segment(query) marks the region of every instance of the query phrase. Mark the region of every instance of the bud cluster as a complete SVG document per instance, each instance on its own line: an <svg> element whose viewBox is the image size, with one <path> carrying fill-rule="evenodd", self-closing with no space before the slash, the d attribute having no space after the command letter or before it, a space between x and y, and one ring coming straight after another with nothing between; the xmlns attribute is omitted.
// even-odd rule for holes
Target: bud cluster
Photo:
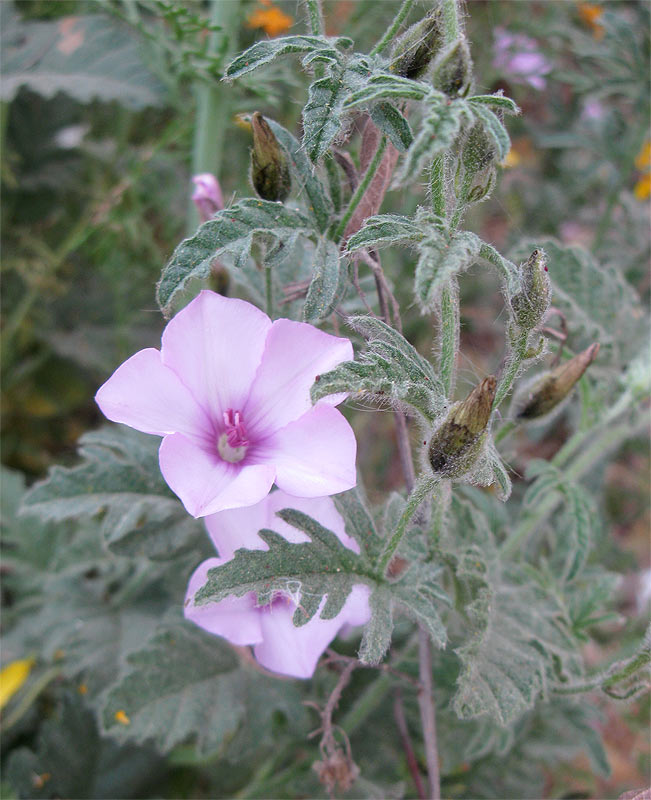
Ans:
<svg viewBox="0 0 651 800"><path fill-rule="evenodd" d="M454 404L450 409L446 418L434 432L430 441L427 452L430 465L435 473L448 478L460 477L469 471L475 464L481 452L486 436L496 390L496 380L494 376L489 376L476 386L466 399Z"/></svg>

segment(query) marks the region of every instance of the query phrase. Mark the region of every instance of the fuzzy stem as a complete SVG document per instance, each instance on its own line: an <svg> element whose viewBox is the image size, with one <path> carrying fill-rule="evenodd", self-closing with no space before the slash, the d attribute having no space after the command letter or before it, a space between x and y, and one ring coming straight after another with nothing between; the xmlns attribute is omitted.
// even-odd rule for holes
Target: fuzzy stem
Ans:
<svg viewBox="0 0 651 800"><path fill-rule="evenodd" d="M557 694L572 694L590 691L600 688L605 690L629 678L642 668L651 662L651 651L648 646L644 646L639 652L626 661L613 665L607 673L601 673L585 683L565 686L555 686L551 689Z"/></svg>
<svg viewBox="0 0 651 800"><path fill-rule="evenodd" d="M445 185L444 156L440 154L432 163L430 173L430 186L431 202L435 214L445 219L447 213L445 195Z"/></svg>
<svg viewBox="0 0 651 800"><path fill-rule="evenodd" d="M323 35L324 31L324 22L320 0L306 0L311 30L312 35L316 36Z"/></svg>
<svg viewBox="0 0 651 800"><path fill-rule="evenodd" d="M497 409L502 401L510 391L514 381L518 374L522 362L526 354L528 336L527 332L523 332L516 342L512 350L512 356L505 374L502 378L496 392L495 398L493 404L493 408Z"/></svg>
<svg viewBox="0 0 651 800"><path fill-rule="evenodd" d="M274 309L273 290L272 273L271 269L268 265L263 267L265 274L265 288L266 312L270 319L274 320Z"/></svg>
<svg viewBox="0 0 651 800"><path fill-rule="evenodd" d="M400 543L407 529L409 523L421 504L433 490L438 482L437 478L426 476L421 476L408 498L406 506L396 528L395 532L386 546L377 563L377 569L380 574L384 573Z"/></svg>
<svg viewBox="0 0 651 800"><path fill-rule="evenodd" d="M443 0L441 4L445 28L446 39L447 43L451 43L457 39L459 35L460 29L457 4L457 0Z"/></svg>
<svg viewBox="0 0 651 800"><path fill-rule="evenodd" d="M382 52L391 42L410 10L415 0L404 0L393 22L379 42L376 45L370 53L370 57L376 55Z"/></svg>
<svg viewBox="0 0 651 800"><path fill-rule="evenodd" d="M428 633L421 627L419 631L419 675L423 689L419 694L419 705L424 741L426 760L428 769L429 785L431 800L440 800L440 777L438 759L436 726L433 696L432 665L431 660L431 646Z"/></svg>
<svg viewBox="0 0 651 800"><path fill-rule="evenodd" d="M344 215L336 229L334 235L334 239L338 241L342 238L349 222L362 199L380 165L383 155L388 143L387 137L383 136L376 152L363 178L358 185L351 199Z"/></svg>
<svg viewBox="0 0 651 800"><path fill-rule="evenodd" d="M445 394L449 398L454 391L456 358L459 341L459 304L457 294L452 287L448 285L443 289L441 299L441 329L440 333L441 341L441 346L439 366L439 374Z"/></svg>
<svg viewBox="0 0 651 800"><path fill-rule="evenodd" d="M202 81L196 83L197 112L192 161L192 175L207 172L219 176L229 114L231 90L217 82L209 83ZM220 31L213 31L210 35L210 43L207 50L208 55L218 54L225 39L227 44L224 56L226 61L236 50L240 16L240 0L216 0L210 4L210 24L222 27ZM193 233L200 221L198 211L191 200L188 207L188 230Z"/></svg>

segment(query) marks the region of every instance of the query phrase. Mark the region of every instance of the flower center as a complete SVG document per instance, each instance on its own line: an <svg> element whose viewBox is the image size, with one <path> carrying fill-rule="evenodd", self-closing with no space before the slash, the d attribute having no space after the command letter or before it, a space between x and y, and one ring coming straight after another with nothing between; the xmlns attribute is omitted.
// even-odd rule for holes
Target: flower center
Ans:
<svg viewBox="0 0 651 800"><path fill-rule="evenodd" d="M233 409L229 409L223 413L223 418L225 430L220 436L218 440L217 446L220 457L224 460L230 463L238 463L245 457L247 449L250 443L247 437L246 430L239 411L233 411Z"/></svg>

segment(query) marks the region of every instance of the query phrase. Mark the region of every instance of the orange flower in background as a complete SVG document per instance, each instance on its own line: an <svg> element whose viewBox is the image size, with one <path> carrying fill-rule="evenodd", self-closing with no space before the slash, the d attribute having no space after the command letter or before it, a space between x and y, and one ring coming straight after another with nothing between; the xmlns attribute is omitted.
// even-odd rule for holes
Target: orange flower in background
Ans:
<svg viewBox="0 0 651 800"><path fill-rule="evenodd" d="M294 23L294 19L272 4L271 0L260 0L260 6L252 11L247 18L247 24L249 28L262 28L271 38L287 32Z"/></svg>
<svg viewBox="0 0 651 800"><path fill-rule="evenodd" d="M594 37L597 39L603 38L605 31L599 20L603 14L604 9L598 5L589 3L578 3L578 13L583 22L591 28Z"/></svg>
<svg viewBox="0 0 651 800"><path fill-rule="evenodd" d="M637 169L644 174L639 178L634 187L633 192L636 199L641 202L647 200L651 195L651 140L646 140L637 156L634 162Z"/></svg>

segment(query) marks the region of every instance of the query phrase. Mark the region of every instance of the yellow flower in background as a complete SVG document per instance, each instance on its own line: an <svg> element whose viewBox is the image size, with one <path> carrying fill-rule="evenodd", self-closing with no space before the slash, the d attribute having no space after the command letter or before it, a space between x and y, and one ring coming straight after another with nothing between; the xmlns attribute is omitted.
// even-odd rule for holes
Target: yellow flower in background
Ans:
<svg viewBox="0 0 651 800"><path fill-rule="evenodd" d="M12 661L0 671L0 710L6 705L16 692L18 692L27 679L34 663L34 658Z"/></svg>
<svg viewBox="0 0 651 800"><path fill-rule="evenodd" d="M294 19L272 4L271 0L260 0L261 7L256 8L247 18L247 24L249 28L262 28L271 38L287 32L294 23Z"/></svg>
<svg viewBox="0 0 651 800"><path fill-rule="evenodd" d="M647 200L651 195L651 140L646 140L637 156L634 162L637 169L644 174L640 177L634 187L633 192L636 199L641 202Z"/></svg>
<svg viewBox="0 0 651 800"><path fill-rule="evenodd" d="M651 195L651 174L646 174L638 180L634 188L634 195L636 199L642 202L648 199Z"/></svg>
<svg viewBox="0 0 651 800"><path fill-rule="evenodd" d="M505 168L511 168L517 166L521 161L521 157L519 153L512 147L504 159L501 163L501 166Z"/></svg>
<svg viewBox="0 0 651 800"><path fill-rule="evenodd" d="M637 169L641 171L647 171L651 170L651 140L646 140L640 151L636 157L634 162Z"/></svg>
<svg viewBox="0 0 651 800"><path fill-rule="evenodd" d="M599 20L603 14L604 9L598 5L589 3L578 3L578 13L583 22L587 24L591 29L594 37L597 39L603 38L605 31Z"/></svg>

